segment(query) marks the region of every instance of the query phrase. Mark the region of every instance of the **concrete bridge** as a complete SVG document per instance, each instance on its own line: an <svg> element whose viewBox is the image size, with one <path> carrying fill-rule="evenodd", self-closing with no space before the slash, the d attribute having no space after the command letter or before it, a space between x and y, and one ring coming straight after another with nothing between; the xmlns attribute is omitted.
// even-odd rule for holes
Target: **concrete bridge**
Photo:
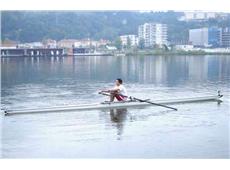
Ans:
<svg viewBox="0 0 230 170"><path fill-rule="evenodd" d="M8 57L25 56L57 56L65 56L66 54L64 48L1 48L1 56L4 57Z"/></svg>

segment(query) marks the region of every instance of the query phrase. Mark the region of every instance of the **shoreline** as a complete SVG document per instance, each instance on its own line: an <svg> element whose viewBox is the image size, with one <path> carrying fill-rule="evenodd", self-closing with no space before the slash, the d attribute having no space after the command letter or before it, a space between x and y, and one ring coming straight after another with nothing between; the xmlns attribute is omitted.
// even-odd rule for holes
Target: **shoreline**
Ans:
<svg viewBox="0 0 230 170"><path fill-rule="evenodd" d="M165 56L172 55L230 55L230 52L213 52L197 51L183 51L177 50L171 51L155 50L138 50L136 51L124 51L124 53L126 56L135 55L142 55L140 56L148 55L146 56L151 55L167 55Z"/></svg>

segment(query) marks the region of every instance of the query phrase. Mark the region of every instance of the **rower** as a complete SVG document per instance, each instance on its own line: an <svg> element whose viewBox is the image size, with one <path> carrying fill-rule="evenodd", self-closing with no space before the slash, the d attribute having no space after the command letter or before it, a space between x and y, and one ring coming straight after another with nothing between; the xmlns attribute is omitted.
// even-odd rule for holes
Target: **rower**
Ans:
<svg viewBox="0 0 230 170"><path fill-rule="evenodd" d="M103 90L102 92L110 93L110 102L113 102L115 98L119 101L126 101L127 99L127 91L124 85L123 86L123 82L122 79L118 78L119 79L116 79L115 83L115 87L113 89L107 90Z"/></svg>

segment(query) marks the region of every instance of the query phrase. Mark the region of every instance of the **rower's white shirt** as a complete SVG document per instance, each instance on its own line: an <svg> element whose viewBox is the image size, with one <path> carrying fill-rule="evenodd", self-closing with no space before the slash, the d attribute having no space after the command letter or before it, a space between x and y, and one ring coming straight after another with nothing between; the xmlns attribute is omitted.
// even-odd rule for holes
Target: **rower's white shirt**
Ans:
<svg viewBox="0 0 230 170"><path fill-rule="evenodd" d="M127 90L126 90L125 86L121 84L122 85L116 86L114 88L115 90L119 89L119 92L121 95L128 96Z"/></svg>

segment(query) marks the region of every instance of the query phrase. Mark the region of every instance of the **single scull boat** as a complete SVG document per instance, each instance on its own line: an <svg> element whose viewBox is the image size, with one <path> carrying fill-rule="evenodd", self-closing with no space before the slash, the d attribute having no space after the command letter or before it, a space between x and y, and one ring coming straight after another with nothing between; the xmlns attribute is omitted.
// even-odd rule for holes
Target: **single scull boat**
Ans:
<svg viewBox="0 0 230 170"><path fill-rule="evenodd" d="M65 106L59 106L43 108L37 108L10 110L4 110L5 115L21 114L32 113L39 113L56 112L75 111L85 110L102 109L124 108L132 107L154 106L149 103L132 100L128 100L130 101L114 102L106 102L90 104L71 105ZM173 104L190 103L199 102L203 102L212 101L221 102L221 97L224 96L219 94L217 95L213 95L200 97L184 98L171 99L161 100L154 100L154 103L161 104L161 105L165 104L169 105Z"/></svg>

